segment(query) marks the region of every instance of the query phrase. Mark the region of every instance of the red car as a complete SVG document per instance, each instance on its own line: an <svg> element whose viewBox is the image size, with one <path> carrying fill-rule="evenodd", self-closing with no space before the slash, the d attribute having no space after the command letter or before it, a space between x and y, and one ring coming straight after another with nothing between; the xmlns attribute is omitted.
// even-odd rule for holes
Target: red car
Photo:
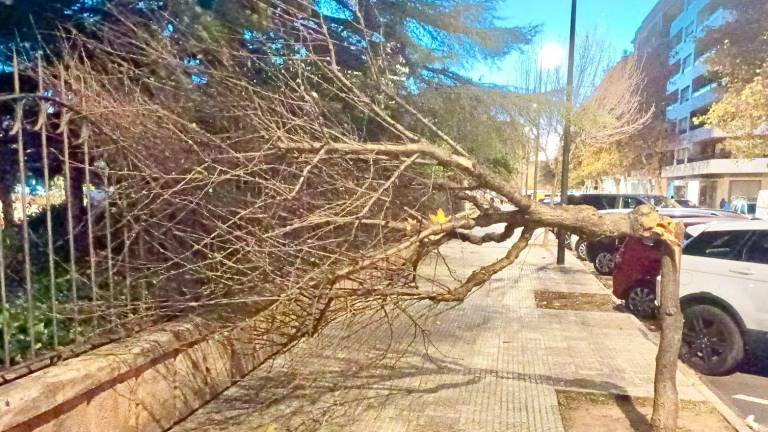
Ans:
<svg viewBox="0 0 768 432"><path fill-rule="evenodd" d="M639 317L644 318L652 317L655 313L656 285L656 279L660 273L661 263L661 254L658 245L648 245L638 238L631 237L619 240L620 247L615 256L615 266L613 276L613 286L612 291L615 296L625 302L625 307L632 313ZM686 227L723 220L734 220L734 217L726 216L718 217L684 218L675 220L683 223ZM686 233L686 241L690 235Z"/></svg>
<svg viewBox="0 0 768 432"><path fill-rule="evenodd" d="M660 274L661 262L661 255L658 246L646 245L640 238L630 237L625 239L616 254L612 293L618 298L624 301L626 308L632 313L639 317L645 318L653 316L655 312L656 284L656 278Z"/></svg>

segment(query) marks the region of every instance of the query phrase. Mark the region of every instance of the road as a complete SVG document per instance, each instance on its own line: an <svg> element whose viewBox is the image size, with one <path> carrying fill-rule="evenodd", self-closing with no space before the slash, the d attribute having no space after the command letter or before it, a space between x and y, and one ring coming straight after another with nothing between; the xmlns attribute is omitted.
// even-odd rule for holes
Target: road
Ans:
<svg viewBox="0 0 768 432"><path fill-rule="evenodd" d="M748 353L744 363L737 373L721 377L700 376L703 382L727 405L744 419L750 416L754 416L754 422L768 430L768 340L764 336L762 341L751 341L756 348L753 352ZM603 284L609 292L612 287L611 277L599 276L589 263L584 263ZM646 328L653 332L659 332L658 323L654 321L644 321Z"/></svg>
<svg viewBox="0 0 768 432"><path fill-rule="evenodd" d="M754 421L763 426L768 427L768 350L762 348L759 355L753 352L749 354L744 364L737 373L722 377L712 377L702 376L701 378L720 399L744 418L754 415Z"/></svg>

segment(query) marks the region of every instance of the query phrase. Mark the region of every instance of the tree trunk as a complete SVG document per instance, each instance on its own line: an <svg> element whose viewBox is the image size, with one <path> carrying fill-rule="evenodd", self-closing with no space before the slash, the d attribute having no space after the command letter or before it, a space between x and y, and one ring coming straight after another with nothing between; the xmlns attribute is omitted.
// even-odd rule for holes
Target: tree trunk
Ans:
<svg viewBox="0 0 768 432"><path fill-rule="evenodd" d="M0 230L4 227L10 227L13 223L14 214L13 213L11 189L9 188L7 189L0 184L0 206L2 206L2 212L0 215Z"/></svg>
<svg viewBox="0 0 768 432"><path fill-rule="evenodd" d="M679 407L676 377L678 357L682 339L683 321L679 298L679 289L681 248L679 244L675 245L666 242L663 246L664 253L662 259L661 282L659 297L660 301L661 336L656 361L654 388L654 403L651 424L654 432L673 432L677 430L677 423ZM679 242L683 239L684 227L680 224L676 224L676 236Z"/></svg>

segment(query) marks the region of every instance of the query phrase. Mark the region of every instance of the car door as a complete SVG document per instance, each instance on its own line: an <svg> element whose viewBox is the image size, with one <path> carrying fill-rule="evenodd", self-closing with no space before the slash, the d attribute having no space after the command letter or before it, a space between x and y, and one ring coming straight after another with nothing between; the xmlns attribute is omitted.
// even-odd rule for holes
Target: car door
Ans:
<svg viewBox="0 0 768 432"><path fill-rule="evenodd" d="M700 293L707 293L722 298L738 310L748 310L752 308L748 294L743 288L745 281L748 264L744 263L742 259L744 248L753 234L751 230L708 230L691 239L684 247L680 278L680 290L681 296Z"/></svg>
<svg viewBox="0 0 768 432"><path fill-rule="evenodd" d="M752 307L742 313L742 317L750 328L755 330L768 331L768 230L756 231L745 247L741 262L730 267L728 270L744 281L742 286L749 303Z"/></svg>

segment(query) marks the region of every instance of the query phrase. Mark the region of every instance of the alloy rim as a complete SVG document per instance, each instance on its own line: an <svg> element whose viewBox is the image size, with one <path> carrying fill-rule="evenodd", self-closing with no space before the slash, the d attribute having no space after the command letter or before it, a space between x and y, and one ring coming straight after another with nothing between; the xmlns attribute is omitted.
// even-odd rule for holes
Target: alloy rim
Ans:
<svg viewBox="0 0 768 432"><path fill-rule="evenodd" d="M606 252L601 252L596 259L596 266L601 272L608 273L613 269L614 264L614 260L613 255Z"/></svg>
<svg viewBox="0 0 768 432"><path fill-rule="evenodd" d="M728 350L728 345L724 329L718 325L716 321L700 316L693 316L685 322L684 326L683 337L684 358L690 363L703 366L715 364L721 360Z"/></svg>
<svg viewBox="0 0 768 432"><path fill-rule="evenodd" d="M631 311L644 315L649 315L653 310L655 302L655 293L647 287L638 287L631 291L628 298L628 305Z"/></svg>

